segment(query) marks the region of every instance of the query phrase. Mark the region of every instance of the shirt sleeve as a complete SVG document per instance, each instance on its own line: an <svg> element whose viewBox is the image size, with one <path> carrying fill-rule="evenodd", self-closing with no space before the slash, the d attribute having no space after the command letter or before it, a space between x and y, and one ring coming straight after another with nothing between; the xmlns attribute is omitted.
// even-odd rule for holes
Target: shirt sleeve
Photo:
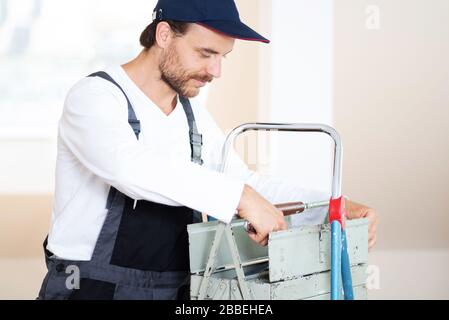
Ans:
<svg viewBox="0 0 449 320"><path fill-rule="evenodd" d="M87 169L124 194L134 199L142 199L152 201L155 194L164 196L178 203L207 214L225 222L229 222L234 214L240 200L244 184L239 180L186 160L170 157L159 152L150 144L142 144L136 138L127 120L127 111L125 98L117 96L118 90L110 84L101 79L90 78L83 80L70 91L65 102L64 110L59 123L59 133L62 140L74 155Z"/></svg>
<svg viewBox="0 0 449 320"><path fill-rule="evenodd" d="M305 202L312 202L330 199L330 192L302 188L294 183L288 182L274 176L261 174L250 169L233 149L230 154L226 164L226 174L235 179L237 179L249 185L253 188L271 203L275 204L300 201ZM214 159L213 166L218 169L221 165L222 160L222 149L226 139L225 135L210 115L205 115L208 119L210 126L207 130L214 135L213 141L216 143L214 150L214 155L210 157ZM292 219L292 225L315 225L324 223L328 211L327 207L309 209L305 214L295 215Z"/></svg>

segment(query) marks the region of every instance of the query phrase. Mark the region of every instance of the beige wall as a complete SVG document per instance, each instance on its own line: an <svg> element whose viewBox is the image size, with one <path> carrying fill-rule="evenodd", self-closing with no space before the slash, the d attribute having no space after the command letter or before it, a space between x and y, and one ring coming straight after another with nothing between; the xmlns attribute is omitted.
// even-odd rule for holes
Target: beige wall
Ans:
<svg viewBox="0 0 449 320"><path fill-rule="evenodd" d="M258 121L260 101L259 88L260 82L260 48L267 45L255 42L236 40L233 52L223 59L222 72L221 78L213 81L210 87L206 103L208 109L220 127L227 133L240 124L248 122L253 122ZM260 30L260 26L259 10L261 10L261 2L258 0L237 0L236 3L239 9L241 19L251 27ZM253 152L255 144L260 143L255 132L249 132L237 140L236 149L239 154L248 164L250 169L257 170L258 163L247 159L254 158Z"/></svg>
<svg viewBox="0 0 449 320"><path fill-rule="evenodd" d="M23 194L21 195L0 195L0 205L2 222L0 226L0 258L34 258L42 256L42 244L49 228L53 195L41 194Z"/></svg>
<svg viewBox="0 0 449 320"><path fill-rule="evenodd" d="M345 193L377 208L381 216L378 249L398 249L449 248L449 242L449 117L449 0L376 1L338 0L335 4L335 82L334 115L335 125L342 137L345 146L343 188ZM380 30L368 30L365 26L365 9L367 5L377 5L380 11Z"/></svg>
<svg viewBox="0 0 449 320"><path fill-rule="evenodd" d="M45 263L43 257L42 243L48 231L50 221L52 202L52 195L46 194L24 194L12 195L0 194L0 216L2 220L0 227L0 300L7 299L35 299L37 295L46 271Z"/></svg>
<svg viewBox="0 0 449 320"><path fill-rule="evenodd" d="M244 122L250 122L255 121L257 117L258 97L259 61L258 48L261 44L246 41L236 40L233 52L223 61L222 78L214 81L211 85L207 103L207 107L223 130L229 130ZM257 29L259 22L258 12L261 1L253 0L237 0L236 3L239 9L241 19L245 21L248 25Z"/></svg>

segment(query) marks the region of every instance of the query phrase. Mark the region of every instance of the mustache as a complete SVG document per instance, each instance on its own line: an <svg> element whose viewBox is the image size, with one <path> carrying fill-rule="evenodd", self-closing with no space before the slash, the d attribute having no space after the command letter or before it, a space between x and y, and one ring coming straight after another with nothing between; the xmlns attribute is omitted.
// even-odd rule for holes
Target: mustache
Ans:
<svg viewBox="0 0 449 320"><path fill-rule="evenodd" d="M195 75L190 77L192 79L193 79L203 82L211 82L213 80L213 76L207 75L201 76L203 75Z"/></svg>

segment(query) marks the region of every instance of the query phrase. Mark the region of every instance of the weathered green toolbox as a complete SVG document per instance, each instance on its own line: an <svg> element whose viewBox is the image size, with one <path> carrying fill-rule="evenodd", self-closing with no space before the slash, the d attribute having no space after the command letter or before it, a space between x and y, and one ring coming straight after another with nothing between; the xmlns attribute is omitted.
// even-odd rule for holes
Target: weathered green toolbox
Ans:
<svg viewBox="0 0 449 320"><path fill-rule="evenodd" d="M250 239L244 226L245 220L233 220L229 225L219 221L212 221L188 225L191 280L191 299L237 300L244 299L272 300L321 299L329 299L331 290L331 229L329 223L310 226L298 226L294 224L295 215L286 216L288 230L273 232L269 235L269 242L265 248ZM366 278L366 271L368 260L368 219L363 219L346 221L347 246L349 257L354 299L367 299ZM229 141L233 141L236 135L249 129L262 128L270 130L282 128L286 131L310 131L331 132L337 143L338 137L332 128L322 125L289 125L249 124L231 133L223 153L223 159L227 159ZM333 192L340 187L341 156L337 153L334 160ZM221 169L225 170L226 160Z"/></svg>
<svg viewBox="0 0 449 320"><path fill-rule="evenodd" d="M247 283L253 299L267 300L308 299L329 299L330 285L330 225L289 227L289 230L271 233L268 245L263 247L252 241L248 236L243 226L243 220L235 220L232 224L232 232L235 239ZM367 219L347 221L348 248L351 264L351 269L355 299L367 299L367 294L365 284L368 259L368 242ZM243 298L235 270L230 246L227 241L221 241L216 260L216 268L208 280L205 299L238 300ZM207 261L218 225L217 221L208 222L188 226L190 246L191 284L191 299L198 299L199 291ZM292 215L285 218L290 226Z"/></svg>

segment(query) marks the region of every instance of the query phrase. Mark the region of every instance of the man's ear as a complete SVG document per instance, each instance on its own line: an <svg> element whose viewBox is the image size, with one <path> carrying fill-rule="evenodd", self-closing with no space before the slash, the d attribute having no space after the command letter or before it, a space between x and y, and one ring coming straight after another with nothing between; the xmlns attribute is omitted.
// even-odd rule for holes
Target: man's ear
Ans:
<svg viewBox="0 0 449 320"><path fill-rule="evenodd" d="M156 28L155 39L156 37L156 42L159 47L163 49L167 48L170 44L172 40L172 31L170 26L167 22L163 21L159 22Z"/></svg>

